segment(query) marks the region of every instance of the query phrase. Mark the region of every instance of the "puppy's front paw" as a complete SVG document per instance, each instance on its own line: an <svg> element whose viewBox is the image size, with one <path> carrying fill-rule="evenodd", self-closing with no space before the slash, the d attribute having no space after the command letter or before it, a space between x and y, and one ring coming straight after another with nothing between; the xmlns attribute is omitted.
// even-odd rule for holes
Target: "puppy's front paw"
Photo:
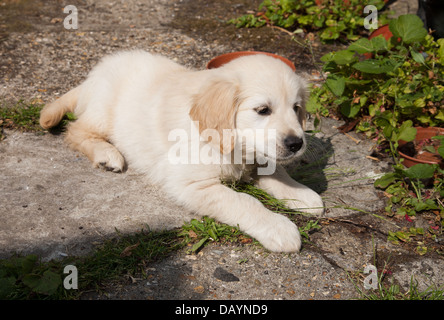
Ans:
<svg viewBox="0 0 444 320"><path fill-rule="evenodd" d="M311 214L316 215L323 215L325 211L324 204L322 199L317 193L313 192L313 194L305 201L306 207L306 208L301 209L302 212Z"/></svg>
<svg viewBox="0 0 444 320"><path fill-rule="evenodd" d="M305 192L303 198L298 195L301 199L293 199L284 201L287 206L291 209L310 214L317 215L323 215L325 210L323 201L321 197L314 191L310 190L310 192Z"/></svg>
<svg viewBox="0 0 444 320"><path fill-rule="evenodd" d="M115 172L122 172L124 167L125 162L123 157L118 150L111 146L110 148L103 149L95 153L94 157L94 161L93 163L95 167L100 167Z"/></svg>
<svg viewBox="0 0 444 320"><path fill-rule="evenodd" d="M259 231L257 235L252 234L264 247L271 251L278 252L298 252L301 247L301 237L297 226L293 223L287 218L283 216L277 214L273 214L272 218L270 219L269 224L263 230Z"/></svg>

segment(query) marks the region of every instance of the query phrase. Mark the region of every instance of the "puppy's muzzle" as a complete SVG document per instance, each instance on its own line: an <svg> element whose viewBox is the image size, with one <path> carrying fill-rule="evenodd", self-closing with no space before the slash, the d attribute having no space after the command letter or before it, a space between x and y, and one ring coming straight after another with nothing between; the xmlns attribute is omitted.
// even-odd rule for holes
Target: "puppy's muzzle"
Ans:
<svg viewBox="0 0 444 320"><path fill-rule="evenodd" d="M300 150L303 146L304 142L302 138L292 135L291 136L287 136L284 140L284 144L288 151L295 153Z"/></svg>

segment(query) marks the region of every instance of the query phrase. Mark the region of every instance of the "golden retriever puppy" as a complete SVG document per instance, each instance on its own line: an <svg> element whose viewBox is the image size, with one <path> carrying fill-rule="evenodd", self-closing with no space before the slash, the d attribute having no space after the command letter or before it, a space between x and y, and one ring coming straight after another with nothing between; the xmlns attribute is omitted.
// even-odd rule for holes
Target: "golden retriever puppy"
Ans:
<svg viewBox="0 0 444 320"><path fill-rule="evenodd" d="M305 82L280 60L264 55L253 55L239 58L217 69L197 71L188 69L166 58L141 51L130 51L107 56L94 68L84 82L41 110L40 124L44 128L55 126L66 112L74 112L78 120L69 125L66 136L67 143L73 148L85 154L95 166L118 172L128 165L146 175L151 182L160 186L175 201L198 214L213 217L221 222L236 226L259 241L270 251L297 252L302 245L298 228L287 217L271 212L252 196L234 191L220 181L239 180L251 182L275 197L284 200L289 208L316 214L323 213L323 201L317 193L292 179L281 165L302 155L306 147L303 128L305 120L304 105L308 95Z"/></svg>

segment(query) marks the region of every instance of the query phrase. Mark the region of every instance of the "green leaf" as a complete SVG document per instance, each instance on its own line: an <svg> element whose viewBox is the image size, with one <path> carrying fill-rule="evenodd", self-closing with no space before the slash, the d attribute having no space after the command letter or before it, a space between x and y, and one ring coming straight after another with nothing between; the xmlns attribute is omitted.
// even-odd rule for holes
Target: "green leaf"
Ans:
<svg viewBox="0 0 444 320"><path fill-rule="evenodd" d="M394 234L396 238L404 242L410 241L411 240L409 235L407 235L409 234L402 231L397 231L399 232L395 232Z"/></svg>
<svg viewBox="0 0 444 320"><path fill-rule="evenodd" d="M334 54L330 59L339 65L349 64L353 62L357 59L354 55L355 53L352 51L346 50L342 50L335 53Z"/></svg>
<svg viewBox="0 0 444 320"><path fill-rule="evenodd" d="M387 41L382 35L380 35L370 40L374 52L384 51L388 50Z"/></svg>
<svg viewBox="0 0 444 320"><path fill-rule="evenodd" d="M362 38L358 40L350 45L348 49L351 50L353 50L360 54L366 53L373 52L373 48L371 42L366 38Z"/></svg>
<svg viewBox="0 0 444 320"><path fill-rule="evenodd" d="M439 208L437 206L432 199L426 199L424 202L420 201L415 204L415 210L418 212L426 210L434 210Z"/></svg>
<svg viewBox="0 0 444 320"><path fill-rule="evenodd" d="M326 81L326 86L330 89L332 93L339 97L343 94L345 87L345 78L343 77L332 74L330 75L329 75Z"/></svg>
<svg viewBox="0 0 444 320"><path fill-rule="evenodd" d="M440 46L438 50L438 56L440 60L441 65L444 65L444 38L440 38L442 39L438 39L437 42L439 45Z"/></svg>
<svg viewBox="0 0 444 320"><path fill-rule="evenodd" d="M402 41L408 44L421 41L427 36L427 31L424 27L422 20L416 15L410 14L400 16L398 19L391 20L389 24L389 28L393 35L395 39L399 37L403 40Z"/></svg>
<svg viewBox="0 0 444 320"><path fill-rule="evenodd" d="M312 114L316 114L320 109L321 111L322 106L318 101L318 97L317 97L314 95L310 95L310 97L306 105L306 111Z"/></svg>
<svg viewBox="0 0 444 320"><path fill-rule="evenodd" d="M14 257L8 260L5 260L2 264L2 269L7 273L5 274L16 276L14 277L19 278L24 274L31 273L38 259L36 255L29 255L24 257Z"/></svg>
<svg viewBox="0 0 444 320"><path fill-rule="evenodd" d="M424 164L417 164L407 169L403 170L404 174L411 179L425 179L432 178L434 174L436 165Z"/></svg>
<svg viewBox="0 0 444 320"><path fill-rule="evenodd" d="M360 105L356 104L350 104L349 100L345 102L340 105L340 110L343 115L349 118L354 118L359 112L361 108Z"/></svg>
<svg viewBox="0 0 444 320"><path fill-rule="evenodd" d="M337 27L327 27L321 32L320 36L321 40L334 40L338 38L339 38L340 34Z"/></svg>
<svg viewBox="0 0 444 320"><path fill-rule="evenodd" d="M425 60L423 55L415 50L414 48L410 47L410 52L414 61L419 62L417 63L425 64Z"/></svg>
<svg viewBox="0 0 444 320"><path fill-rule="evenodd" d="M444 135L439 135L441 136L435 136L431 138L433 139L440 140L440 144L437 150L437 151L443 159L444 157Z"/></svg>
<svg viewBox="0 0 444 320"><path fill-rule="evenodd" d="M218 241L217 231L215 227L213 225L212 228L209 228L208 231L209 236L215 241Z"/></svg>
<svg viewBox="0 0 444 320"><path fill-rule="evenodd" d="M372 59L368 59L354 64L353 67L354 68L360 71L365 73L376 74L380 74L389 72L393 71L396 66L395 62L389 59L379 60Z"/></svg>
<svg viewBox="0 0 444 320"><path fill-rule="evenodd" d="M14 289L16 281L16 278L12 276L4 278L0 278L0 299L7 299Z"/></svg>
<svg viewBox="0 0 444 320"><path fill-rule="evenodd" d="M32 272L33 269L38 259L39 258L35 255L29 255L21 259L21 272L22 274L26 274Z"/></svg>
<svg viewBox="0 0 444 320"><path fill-rule="evenodd" d="M386 50L387 48L387 41L382 37L376 37L370 40L366 38L362 38L351 44L348 49L351 50L355 51L360 54L367 53L376 52L382 50Z"/></svg>
<svg viewBox="0 0 444 320"><path fill-rule="evenodd" d="M387 240L390 241L395 244L399 244L398 238L394 232L390 231L389 231Z"/></svg>
<svg viewBox="0 0 444 320"><path fill-rule="evenodd" d="M392 172L390 173L388 173L383 176L379 178L374 182L374 186L380 188L384 189L386 188L397 179L398 175L396 173Z"/></svg>
<svg viewBox="0 0 444 320"><path fill-rule="evenodd" d="M205 242L210 238L208 236L201 239L201 240L193 245L191 251L194 252L196 251L203 246Z"/></svg>
<svg viewBox="0 0 444 320"><path fill-rule="evenodd" d="M51 295L55 293L58 287L61 285L62 281L60 275L49 270L48 270L43 273L43 275L31 274L24 276L22 280L25 285L31 288L34 292L47 295Z"/></svg>
<svg viewBox="0 0 444 320"><path fill-rule="evenodd" d="M326 63L334 60L333 59L333 58L335 54L334 52L330 52L324 55L320 58L321 61Z"/></svg>
<svg viewBox="0 0 444 320"><path fill-rule="evenodd" d="M397 137L397 140L403 140L407 142L412 141L415 139L417 131L416 128L412 127L412 121L410 120L408 120L404 122L399 129L399 133Z"/></svg>
<svg viewBox="0 0 444 320"><path fill-rule="evenodd" d="M428 250L426 246L418 246L416 247L416 251L420 256L421 254L421 256L426 254Z"/></svg>
<svg viewBox="0 0 444 320"><path fill-rule="evenodd" d="M413 105L417 108L421 108L421 109L425 107L426 105L425 99L423 98L420 98L416 99L413 103Z"/></svg>

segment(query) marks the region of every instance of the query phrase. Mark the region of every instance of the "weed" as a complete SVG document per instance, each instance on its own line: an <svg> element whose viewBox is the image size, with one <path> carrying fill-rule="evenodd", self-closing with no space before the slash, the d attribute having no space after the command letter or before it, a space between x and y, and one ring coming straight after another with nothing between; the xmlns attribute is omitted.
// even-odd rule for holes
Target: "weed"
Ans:
<svg viewBox="0 0 444 320"><path fill-rule="evenodd" d="M418 287L418 281L412 276L410 281L409 290L403 294L399 285L395 284L392 278L390 284L385 284L386 276L392 273L388 269L389 260L386 260L381 271L376 271L376 275L377 287L374 289L369 289L365 291L359 287L354 279L353 281L353 275L346 271L347 275L358 293L361 300L444 300L444 286L439 287L434 284L428 286L426 290L420 291ZM376 254L374 240L372 236L373 252L373 264L376 265ZM363 274L360 271L354 274L355 276Z"/></svg>
<svg viewBox="0 0 444 320"><path fill-rule="evenodd" d="M43 130L40 126L38 121L41 109L42 109L43 105L38 103L28 103L23 100L19 100L15 105L10 107L4 102L0 106L0 127L11 129L15 129L23 131L42 132Z"/></svg>
<svg viewBox="0 0 444 320"><path fill-rule="evenodd" d="M430 211L434 213L435 218L429 229L425 231L418 228L410 228L406 230L400 230L396 232L389 232L388 240L395 244L399 244L402 242L410 242L413 237L421 236L422 240L415 251L421 255L425 254L428 250L424 243L427 238L433 240L443 233L444 221L444 208L441 200L444 195L444 191L442 187L444 180L444 171L436 165L422 164L418 164L405 170L401 165L394 166L394 171L386 174L375 181L375 186L384 190L389 202L385 208L387 215L392 216L395 214L399 216L405 216L406 220L411 221L411 218L419 213ZM424 183L431 179L432 181L432 188L426 188Z"/></svg>
<svg viewBox="0 0 444 320"><path fill-rule="evenodd" d="M210 241L223 242L221 243L234 242L249 243L253 242L253 239L243 234L237 227L233 227L216 222L215 220L208 217L203 217L202 220L192 219L189 223L185 223L182 227L182 231L178 235L184 237L186 242L195 241L189 253L195 253Z"/></svg>
<svg viewBox="0 0 444 320"><path fill-rule="evenodd" d="M220 223L211 218L205 216L201 220L193 219L188 223L184 224L179 235L185 238L186 242L194 242L189 252L194 253L210 242L233 243L260 245L260 243L254 239L240 231L238 227L234 227ZM282 201L271 196L267 193L251 184L238 182L227 185L237 192L244 192L258 199L266 207L272 211L281 214L293 215L299 213L293 210L288 209ZM308 240L310 232L322 228L318 225L318 221L313 221L309 220L306 224L299 228L300 233Z"/></svg>
<svg viewBox="0 0 444 320"><path fill-rule="evenodd" d="M416 15L405 15L390 21L389 28L393 35L389 41L380 36L370 39L362 38L350 44L347 49L325 55L320 59L324 62L323 71L329 74L322 86L313 90L307 106L308 111L316 115L319 120L321 116L336 115L356 124L356 130L363 132L370 138L377 138L380 148L389 147L385 151L392 155L395 163L393 171L376 180L375 187L382 189L389 200L386 209L387 215L406 216L406 220L420 212L433 212L438 216L434 229L425 231L424 236L436 237L442 233L444 210L442 203L444 171L435 165L419 164L408 169L404 168L398 154L399 141L413 141L416 136L415 126L427 125L432 126L444 125L444 111L442 107L444 100L444 39L434 40L423 27L422 21ZM396 242L407 242L412 235L410 230L399 230L390 234L390 240ZM427 253L427 246L419 245L415 251L421 254ZM435 153L444 152L439 146ZM444 141L439 135L433 139Z"/></svg>
<svg viewBox="0 0 444 320"><path fill-rule="evenodd" d="M380 283L381 275L380 275L378 287L376 290L364 293L360 288L356 287L360 295L360 299L365 300L444 300L444 286L439 287L433 284L428 287L423 291L420 291L418 287L418 282L412 276L410 283L408 292L402 293L399 286L393 283L393 282L389 285L384 285Z"/></svg>
<svg viewBox="0 0 444 320"><path fill-rule="evenodd" d="M359 0L303 0L299 1L291 0L265 0L260 5L256 14L250 14L228 21L238 27L260 27L266 25L276 26L292 30L298 30L308 32L314 31L319 32L319 36L322 42L340 39L356 40L363 33L364 19L363 10L365 5L374 5L379 11L383 8L385 4L383 0L372 0L368 1L364 4ZM380 13L378 18L380 24L385 24L387 20L386 13Z"/></svg>
<svg viewBox="0 0 444 320"><path fill-rule="evenodd" d="M40 127L39 121L40 113L44 105L40 103L32 102L27 102L21 99L11 107L4 101L0 103L0 141L5 139L3 128L29 132L33 132L42 134L46 131ZM59 132L63 131L69 122L77 119L73 113L66 113L59 125L50 130L53 132Z"/></svg>

